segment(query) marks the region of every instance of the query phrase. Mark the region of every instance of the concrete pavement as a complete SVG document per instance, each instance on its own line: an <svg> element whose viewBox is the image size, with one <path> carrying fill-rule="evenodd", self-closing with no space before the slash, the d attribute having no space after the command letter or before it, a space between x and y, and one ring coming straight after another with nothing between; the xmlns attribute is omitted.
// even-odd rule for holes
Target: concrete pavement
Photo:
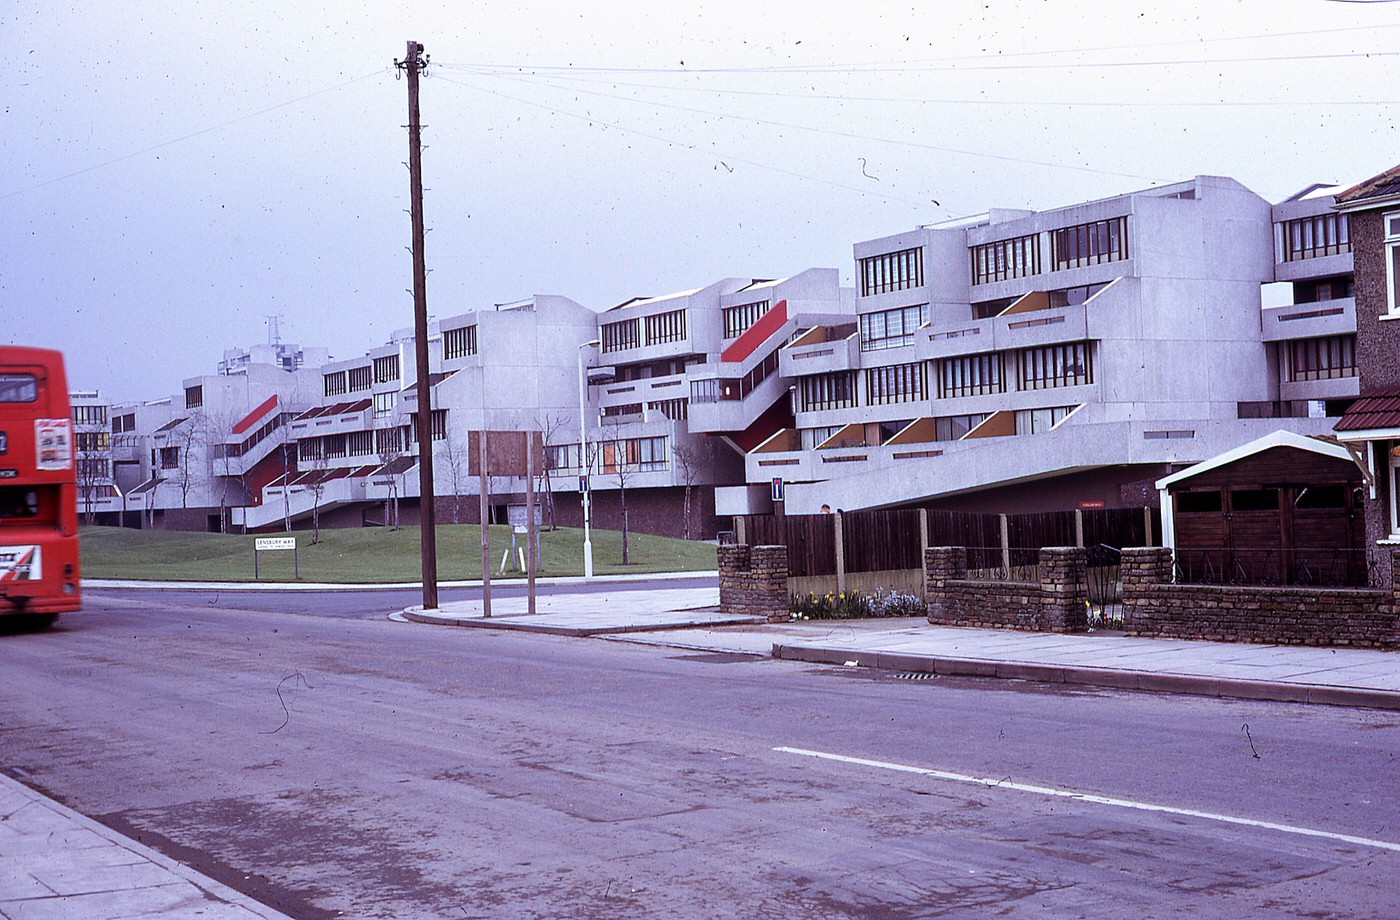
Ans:
<svg viewBox="0 0 1400 920"><path fill-rule="evenodd" d="M202 920L286 920L285 916L130 839L0 774L0 917L9 920L124 920L128 918L198 918Z"/></svg>
<svg viewBox="0 0 1400 920"><path fill-rule="evenodd" d="M752 618L729 618L717 611L718 588L669 589L642 593L555 595L540 598L536 615L527 615L524 597L493 600L493 618L483 618L480 601L446 603L435 612L409 607L400 617L417 622L574 635L603 635L619 640L719 652L742 653L805 661L948 675L1021 679L1111 688L1238 698L1400 709L1400 653L1370 649L1327 648L1128 637L1107 632L1066 635L934 626L922 618L768 623Z"/></svg>

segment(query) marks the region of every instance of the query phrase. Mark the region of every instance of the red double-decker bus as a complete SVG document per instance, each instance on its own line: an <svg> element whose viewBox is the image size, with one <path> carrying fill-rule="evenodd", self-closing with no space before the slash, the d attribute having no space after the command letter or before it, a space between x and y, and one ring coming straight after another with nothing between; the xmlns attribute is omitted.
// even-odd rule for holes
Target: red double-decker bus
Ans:
<svg viewBox="0 0 1400 920"><path fill-rule="evenodd" d="M62 355L50 349L0 345L0 618L26 617L39 626L53 622L59 613L80 608L77 496L74 435Z"/></svg>

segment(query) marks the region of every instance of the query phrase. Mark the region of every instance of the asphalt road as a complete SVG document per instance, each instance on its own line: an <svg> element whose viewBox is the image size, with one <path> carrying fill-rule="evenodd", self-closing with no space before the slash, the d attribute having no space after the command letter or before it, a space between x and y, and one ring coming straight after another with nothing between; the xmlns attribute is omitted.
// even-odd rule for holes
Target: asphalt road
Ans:
<svg viewBox="0 0 1400 920"><path fill-rule="evenodd" d="M0 636L0 762L7 773L296 917L744 916L1400 917L1399 718L1395 713L1110 692L1069 692L1013 682L910 680L858 671L604 641L396 624L347 595L285 595L282 609L251 609L241 594L88 592L87 610L46 633Z"/></svg>

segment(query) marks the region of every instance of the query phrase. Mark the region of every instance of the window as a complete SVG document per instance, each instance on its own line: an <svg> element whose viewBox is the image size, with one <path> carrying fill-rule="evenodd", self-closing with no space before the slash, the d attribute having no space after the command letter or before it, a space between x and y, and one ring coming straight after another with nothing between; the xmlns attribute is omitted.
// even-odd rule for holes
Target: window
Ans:
<svg viewBox="0 0 1400 920"><path fill-rule="evenodd" d="M398 380L400 375L399 356L396 354L373 358L373 371L375 384L384 383Z"/></svg>
<svg viewBox="0 0 1400 920"><path fill-rule="evenodd" d="M110 448L110 435L106 430L97 432L78 432L75 436L75 446L79 452L90 452L106 450Z"/></svg>
<svg viewBox="0 0 1400 920"><path fill-rule="evenodd" d="M1002 355L995 353L945 358L938 362L939 398L947 398L1005 392L1005 386L1002 370Z"/></svg>
<svg viewBox="0 0 1400 920"><path fill-rule="evenodd" d="M654 344L679 341L687 336L686 313L684 309L645 317L644 322L647 344Z"/></svg>
<svg viewBox="0 0 1400 920"><path fill-rule="evenodd" d="M1175 494L1176 512L1181 513L1220 513L1222 509L1222 492L1218 489L1195 491L1184 491Z"/></svg>
<svg viewBox="0 0 1400 920"><path fill-rule="evenodd" d="M665 400L648 402L646 407L650 411L660 412L666 418L673 421L684 420L688 419L688 401L685 397Z"/></svg>
<svg viewBox="0 0 1400 920"><path fill-rule="evenodd" d="M1355 356L1355 334L1289 341L1287 345L1288 365L1288 381L1297 382L1352 377L1358 374Z"/></svg>
<svg viewBox="0 0 1400 920"><path fill-rule="evenodd" d="M864 314L859 317L860 351L873 351L913 344L915 330L928 322L929 309L927 304Z"/></svg>
<svg viewBox="0 0 1400 920"><path fill-rule="evenodd" d="M627 404L602 407L601 416L605 418L612 418L628 416L640 416L642 413L642 406L641 403Z"/></svg>
<svg viewBox="0 0 1400 920"><path fill-rule="evenodd" d="M1284 222L1281 226L1282 248L1282 260L1286 262L1329 255L1351 252L1348 215L1329 213Z"/></svg>
<svg viewBox="0 0 1400 920"><path fill-rule="evenodd" d="M1015 413L1016 434L1021 435L1042 433L1048 431L1060 422L1076 407L1070 406L1037 409L1019 410Z"/></svg>
<svg viewBox="0 0 1400 920"><path fill-rule="evenodd" d="M1038 238L1037 234L973 246L970 251L972 285L1018 278L1040 273Z"/></svg>
<svg viewBox="0 0 1400 920"><path fill-rule="evenodd" d="M185 388L185 404L186 408L190 409L202 407L203 401L202 384Z"/></svg>
<svg viewBox="0 0 1400 920"><path fill-rule="evenodd" d="M946 441L957 440L963 437L988 417L986 413L939 417L935 419L935 441Z"/></svg>
<svg viewBox="0 0 1400 920"><path fill-rule="evenodd" d="M813 428L807 428L799 430L801 448L808 451L817 449L819 445L828 440L844 427L839 425Z"/></svg>
<svg viewBox="0 0 1400 920"><path fill-rule="evenodd" d="M1387 314L1393 316L1400 315L1400 214L1391 213L1384 216L1387 280Z"/></svg>
<svg viewBox="0 0 1400 920"><path fill-rule="evenodd" d="M568 444L546 445L545 452L545 461L549 470L556 473L581 472L580 446L577 442Z"/></svg>
<svg viewBox="0 0 1400 920"><path fill-rule="evenodd" d="M373 410L375 417L381 417L389 415L396 405L397 399L397 392L386 392L384 393L376 393L373 397Z"/></svg>
<svg viewBox="0 0 1400 920"><path fill-rule="evenodd" d="M37 382L34 374L18 373L0 373L0 403L29 403L37 400Z"/></svg>
<svg viewBox="0 0 1400 920"><path fill-rule="evenodd" d="M368 430L351 432L347 434L347 454L351 456L366 456L374 453L374 447L373 432Z"/></svg>
<svg viewBox="0 0 1400 920"><path fill-rule="evenodd" d="M107 425L108 411L106 406L98 405L74 405L72 411L75 424L80 425Z"/></svg>
<svg viewBox="0 0 1400 920"><path fill-rule="evenodd" d="M1030 390L1091 384L1093 379L1088 342L1075 343L1040 347L1021 350L1017 353L1018 383L1020 389Z"/></svg>
<svg viewBox="0 0 1400 920"><path fill-rule="evenodd" d="M430 436L432 440L445 440L447 435L447 409L433 409L430 413ZM410 418L407 427L410 442L415 444L419 441L417 429L418 421L418 412L410 413Z"/></svg>
<svg viewBox="0 0 1400 920"><path fill-rule="evenodd" d="M135 419L134 412L113 417L111 427L113 432L116 433L131 431L135 429Z"/></svg>
<svg viewBox="0 0 1400 920"><path fill-rule="evenodd" d="M813 411L829 409L849 408L855 405L854 373L850 371L839 372L801 377L798 383L798 394L801 411Z"/></svg>
<svg viewBox="0 0 1400 920"><path fill-rule="evenodd" d="M452 359L477 354L477 326L474 324L443 331L443 341L444 359Z"/></svg>
<svg viewBox="0 0 1400 920"><path fill-rule="evenodd" d="M1127 217L1123 216L1059 229L1051 232L1053 270L1057 270L1104 263L1128 258Z"/></svg>
<svg viewBox="0 0 1400 920"><path fill-rule="evenodd" d="M328 373L323 375L323 385L324 395L331 396L343 394L347 392L347 375L345 371Z"/></svg>
<svg viewBox="0 0 1400 920"><path fill-rule="evenodd" d="M1107 286L1107 282L1048 291L1049 307L1054 308L1082 304Z"/></svg>
<svg viewBox="0 0 1400 920"><path fill-rule="evenodd" d="M724 331L722 336L726 339L732 339L737 337L766 313L769 307L769 301L765 300L723 308L722 312Z"/></svg>
<svg viewBox="0 0 1400 920"><path fill-rule="evenodd" d="M370 389L372 384L371 369L368 365L348 369L348 375L349 389L352 391L358 391Z"/></svg>
<svg viewBox="0 0 1400 920"><path fill-rule="evenodd" d="M606 474L610 473L638 471L658 471L668 469L667 440L665 436L603 441L601 453L602 461L601 471Z"/></svg>
<svg viewBox="0 0 1400 920"><path fill-rule="evenodd" d="M617 322L603 324L600 328L601 351L605 353L634 348L639 345L639 337L638 320L634 318Z"/></svg>
<svg viewBox="0 0 1400 920"><path fill-rule="evenodd" d="M922 362L865 369L867 405L879 405L925 399L927 395L926 366Z"/></svg>
<svg viewBox="0 0 1400 920"><path fill-rule="evenodd" d="M1389 460L1388 464L1390 485L1390 539L1400 539L1400 441L1390 441L1388 454ZM1380 446L1384 447L1387 442L1380 442Z"/></svg>
<svg viewBox="0 0 1400 920"><path fill-rule="evenodd" d="M84 458L78 460L77 473L79 484L89 484L110 478L110 461L104 458Z"/></svg>
<svg viewBox="0 0 1400 920"><path fill-rule="evenodd" d="M404 429L397 427L374 429L375 441L375 453L381 456L390 456L399 454L403 451L405 444L403 435Z"/></svg>
<svg viewBox="0 0 1400 920"><path fill-rule="evenodd" d="M868 296L918 287L924 285L922 248L913 248L866 258L859 259L860 289L861 296Z"/></svg>
<svg viewBox="0 0 1400 920"><path fill-rule="evenodd" d="M161 470L166 470L177 469L179 466L179 459L180 449L177 445L168 447L162 447L158 449L158 464Z"/></svg>

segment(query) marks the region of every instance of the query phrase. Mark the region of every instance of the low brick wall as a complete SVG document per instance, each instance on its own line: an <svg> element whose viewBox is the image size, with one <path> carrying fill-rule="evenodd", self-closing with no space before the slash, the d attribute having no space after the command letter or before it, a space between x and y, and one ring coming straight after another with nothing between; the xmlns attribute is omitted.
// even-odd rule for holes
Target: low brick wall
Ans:
<svg viewBox="0 0 1400 920"><path fill-rule="evenodd" d="M1041 549L1039 561L1040 582L1003 582L967 579L966 553L963 547L931 547L925 551L925 595L929 622L934 624L1036 631L1061 632L1083 630L1087 624L1086 555L1084 549L1069 547L1050 547Z"/></svg>
<svg viewBox="0 0 1400 920"><path fill-rule="evenodd" d="M787 553L786 546L750 546L742 545L722 545L718 547L718 559L720 590L720 607L725 613L766 617L769 622L786 622L789 618L789 607Z"/></svg>
<svg viewBox="0 0 1400 920"><path fill-rule="evenodd" d="M1262 643L1400 648L1400 590L1314 589L1295 587L1224 586L1172 584L1172 551L1167 548L1124 548L1121 567L1124 628L1131 635Z"/></svg>

